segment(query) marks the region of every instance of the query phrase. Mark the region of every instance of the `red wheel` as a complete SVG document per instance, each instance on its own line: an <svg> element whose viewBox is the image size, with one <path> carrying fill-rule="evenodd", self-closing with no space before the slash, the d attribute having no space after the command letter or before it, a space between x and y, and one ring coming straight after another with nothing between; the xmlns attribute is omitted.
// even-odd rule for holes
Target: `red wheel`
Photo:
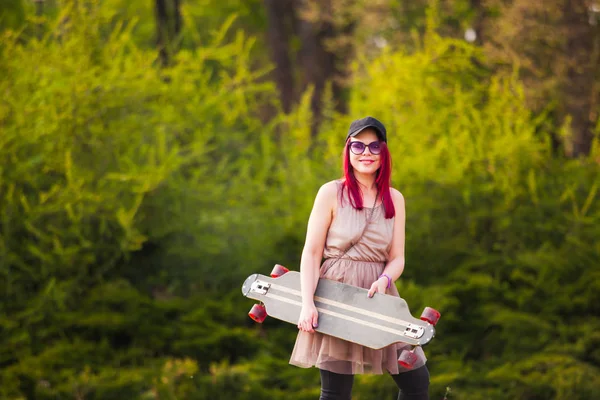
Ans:
<svg viewBox="0 0 600 400"><path fill-rule="evenodd" d="M267 317L267 313L265 308L264 305L260 304L255 304L251 309L249 313L248 312L249 317L255 321L255 322L262 323L265 319Z"/></svg>
<svg viewBox="0 0 600 400"><path fill-rule="evenodd" d="M290 271L285 267L279 264L276 264L273 269L270 275L272 278L276 278L281 276Z"/></svg>
<svg viewBox="0 0 600 400"><path fill-rule="evenodd" d="M398 360L398 364L405 368L412 369L418 359L418 357L414 352L407 350L403 350Z"/></svg>
<svg viewBox="0 0 600 400"><path fill-rule="evenodd" d="M436 325L441 315L438 311L430 307L426 307L421 315L420 319L424 321L428 322L433 325Z"/></svg>

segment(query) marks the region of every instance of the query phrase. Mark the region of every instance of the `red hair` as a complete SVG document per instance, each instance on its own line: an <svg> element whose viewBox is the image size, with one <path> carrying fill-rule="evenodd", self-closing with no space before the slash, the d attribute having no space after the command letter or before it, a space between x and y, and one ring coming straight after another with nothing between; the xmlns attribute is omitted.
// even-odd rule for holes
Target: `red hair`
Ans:
<svg viewBox="0 0 600 400"><path fill-rule="evenodd" d="M395 208L391 196L390 186L391 180L391 156L388 148L386 142L381 142L381 151L380 156L381 164L379 169L377 170L375 182L384 207L386 220L395 216ZM345 191L347 190L349 199L351 204L355 209L362 210L364 206L363 203L362 193L357 180L354 175L354 169L351 164L350 160L349 147L350 139L348 139L344 148L343 155L343 164L344 180L341 195L343 200Z"/></svg>

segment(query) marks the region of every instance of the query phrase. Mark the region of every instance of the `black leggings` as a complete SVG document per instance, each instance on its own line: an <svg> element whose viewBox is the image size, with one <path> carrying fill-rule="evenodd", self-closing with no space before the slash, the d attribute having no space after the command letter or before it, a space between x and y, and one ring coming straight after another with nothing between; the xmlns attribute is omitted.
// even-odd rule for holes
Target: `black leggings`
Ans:
<svg viewBox="0 0 600 400"><path fill-rule="evenodd" d="M391 376L400 390L397 400L428 400L429 376L429 372L426 365L414 370ZM320 400L350 400L354 378L354 375L349 375L339 374L324 370L320 370L321 378L321 391Z"/></svg>

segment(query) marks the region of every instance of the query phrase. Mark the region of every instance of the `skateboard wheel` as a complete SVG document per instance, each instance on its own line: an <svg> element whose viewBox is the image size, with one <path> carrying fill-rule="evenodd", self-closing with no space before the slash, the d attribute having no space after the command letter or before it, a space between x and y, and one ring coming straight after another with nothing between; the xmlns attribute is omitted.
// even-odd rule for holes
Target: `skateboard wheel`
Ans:
<svg viewBox="0 0 600 400"><path fill-rule="evenodd" d="M262 323L265 319L267 317L267 313L265 308L264 305L260 304L255 304L251 309L249 313L248 312L249 317L255 321L255 322Z"/></svg>
<svg viewBox="0 0 600 400"><path fill-rule="evenodd" d="M398 360L398 364L405 368L412 369L418 359L418 357L414 352L407 350L403 350Z"/></svg>
<svg viewBox="0 0 600 400"><path fill-rule="evenodd" d="M438 311L430 307L426 307L421 315L420 319L429 323L433 325L436 325L441 315Z"/></svg>
<svg viewBox="0 0 600 400"><path fill-rule="evenodd" d="M281 276L290 271L285 267L279 264L276 264L273 269L270 275L272 278L276 278Z"/></svg>

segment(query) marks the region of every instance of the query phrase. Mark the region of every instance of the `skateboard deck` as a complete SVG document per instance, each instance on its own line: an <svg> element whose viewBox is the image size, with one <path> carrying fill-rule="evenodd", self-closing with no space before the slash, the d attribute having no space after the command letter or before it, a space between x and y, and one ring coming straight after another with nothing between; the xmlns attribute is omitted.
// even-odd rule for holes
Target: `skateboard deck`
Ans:
<svg viewBox="0 0 600 400"><path fill-rule="evenodd" d="M405 300L391 295L377 293L370 299L367 294L369 290L326 279L320 279L313 298L319 315L318 326L315 331L375 349L380 349L392 344L401 342L417 346L427 344L435 336L435 328L433 324L412 316ZM290 271L278 277L274 278L260 274L253 274L246 279L242 287L243 296L263 302L268 316L297 325L300 316L301 306L300 272Z"/></svg>

